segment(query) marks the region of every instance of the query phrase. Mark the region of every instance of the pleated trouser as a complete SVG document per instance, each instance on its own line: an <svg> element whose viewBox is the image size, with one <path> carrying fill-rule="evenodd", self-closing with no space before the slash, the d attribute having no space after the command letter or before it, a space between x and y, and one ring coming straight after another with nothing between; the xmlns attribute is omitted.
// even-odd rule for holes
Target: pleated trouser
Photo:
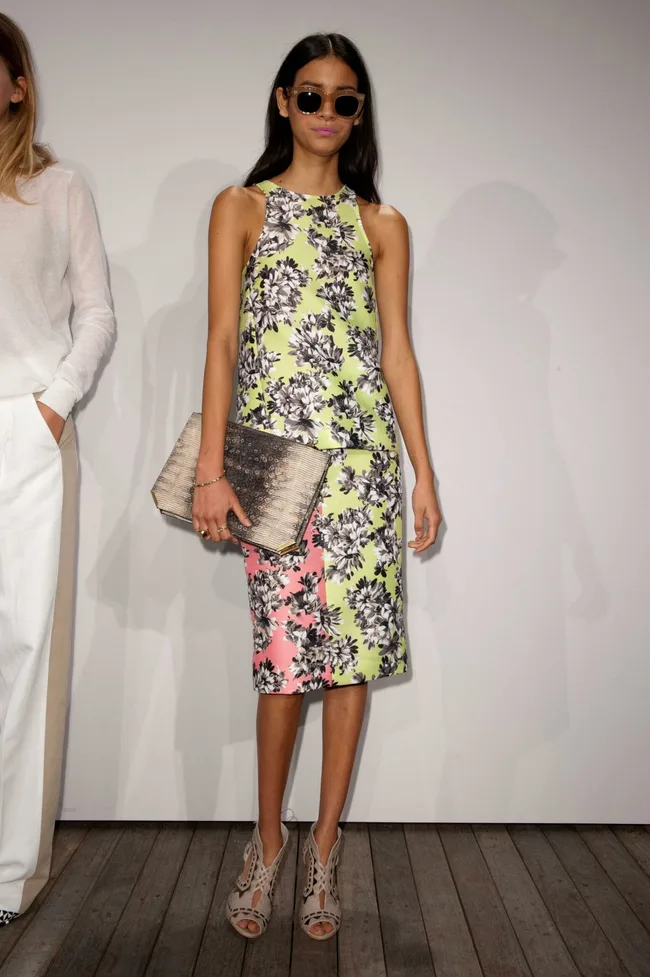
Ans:
<svg viewBox="0 0 650 977"><path fill-rule="evenodd" d="M0 913L24 912L47 881L50 869L53 831L61 793L63 750L69 698L69 681L77 527L78 462L74 424L69 418L58 446L39 411L33 394L19 397L0 398Z"/></svg>

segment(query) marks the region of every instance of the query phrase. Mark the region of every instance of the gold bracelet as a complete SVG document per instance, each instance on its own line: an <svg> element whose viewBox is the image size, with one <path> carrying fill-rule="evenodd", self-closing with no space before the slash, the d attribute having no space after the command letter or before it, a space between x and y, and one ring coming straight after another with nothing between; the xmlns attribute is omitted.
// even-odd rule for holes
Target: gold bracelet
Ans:
<svg viewBox="0 0 650 977"><path fill-rule="evenodd" d="M208 486L217 482L226 477L226 471L225 469L220 475L215 478L211 480L199 483L194 482L194 488L199 488L203 487Z"/></svg>

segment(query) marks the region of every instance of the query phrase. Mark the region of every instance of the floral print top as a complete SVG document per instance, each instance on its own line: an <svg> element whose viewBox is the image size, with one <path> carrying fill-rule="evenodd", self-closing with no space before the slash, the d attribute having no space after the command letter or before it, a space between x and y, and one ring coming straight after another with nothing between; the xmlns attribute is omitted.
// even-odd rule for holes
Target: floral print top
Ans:
<svg viewBox="0 0 650 977"><path fill-rule="evenodd" d="M238 375L238 420L246 425L261 428L325 449L347 448L396 449L394 411L380 366L378 324L371 248L361 221L356 195L348 186L331 196L302 195L266 180L258 185L266 197L266 218L260 237L243 274Z"/></svg>

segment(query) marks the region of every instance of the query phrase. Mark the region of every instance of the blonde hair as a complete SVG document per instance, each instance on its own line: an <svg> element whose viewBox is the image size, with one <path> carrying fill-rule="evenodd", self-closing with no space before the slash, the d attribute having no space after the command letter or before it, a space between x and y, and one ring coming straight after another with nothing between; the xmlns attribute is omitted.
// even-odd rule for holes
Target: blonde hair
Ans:
<svg viewBox="0 0 650 977"><path fill-rule="evenodd" d="M35 136L38 106L34 66L27 39L17 24L4 14L0 13L0 58L4 63L14 85L21 76L26 79L27 88L23 101L11 104L7 121L3 128L0 143L0 193L21 201L17 186L18 179L31 179L56 161L48 148L35 142Z"/></svg>

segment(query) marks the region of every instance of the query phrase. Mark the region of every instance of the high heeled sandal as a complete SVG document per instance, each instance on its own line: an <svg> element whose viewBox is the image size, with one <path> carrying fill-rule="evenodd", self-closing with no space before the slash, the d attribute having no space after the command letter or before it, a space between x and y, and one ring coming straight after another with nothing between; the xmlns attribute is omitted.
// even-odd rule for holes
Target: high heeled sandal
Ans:
<svg viewBox="0 0 650 977"><path fill-rule="evenodd" d="M303 856L307 869L307 875L300 910L300 926L310 938L321 941L329 939L337 933L341 924L341 907L338 890L337 869L339 860L342 831L338 828L337 840L331 850L326 865L322 864L318 847L314 835L313 824L303 847ZM310 927L319 924L328 923L332 926L332 931L314 935ZM321 906L321 893L325 894L324 902Z"/></svg>
<svg viewBox="0 0 650 977"><path fill-rule="evenodd" d="M241 935L250 939L260 937L265 931L271 918L273 893L280 865L288 844L289 833L285 825L281 824L283 843L282 848L270 866L265 866L263 860L263 847L257 823L251 839L246 846L244 853L244 867L227 901L227 918L235 930ZM239 925L242 921L255 922L259 928L257 933ZM253 896L257 891L261 892L258 902L253 906ZM246 863L252 855L250 864L246 873Z"/></svg>

